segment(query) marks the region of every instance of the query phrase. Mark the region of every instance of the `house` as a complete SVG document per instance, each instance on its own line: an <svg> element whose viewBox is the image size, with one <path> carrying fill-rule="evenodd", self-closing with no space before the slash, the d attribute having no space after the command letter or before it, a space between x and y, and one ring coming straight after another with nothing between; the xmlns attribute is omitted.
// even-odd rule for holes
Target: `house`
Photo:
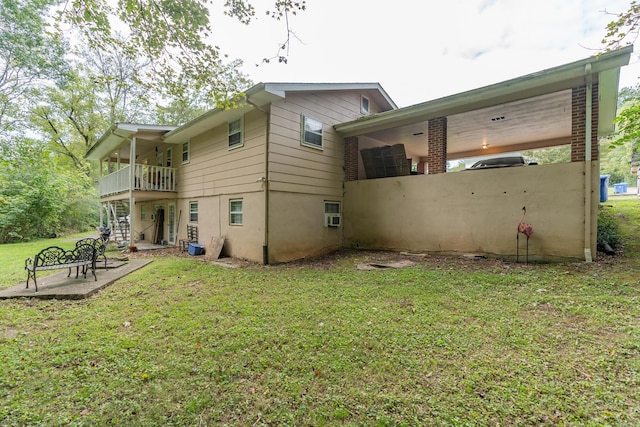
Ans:
<svg viewBox="0 0 640 427"><path fill-rule="evenodd" d="M116 123L89 151L86 157L103 163L100 193L109 218L128 218L134 240L177 242L186 236L186 223L199 226L199 241L205 245L223 235L226 254L263 263L283 262L324 253L343 247L447 253L477 253L508 258L515 256L518 223L524 207L535 232L528 243L531 259L594 259L596 252L596 223L599 198L598 138L613 132L620 68L630 62L631 46L497 84L399 109L378 83L301 84L297 83L261 83L246 91L244 102L236 109L212 110L179 128ZM567 163L447 173L446 164L450 160L562 145L571 146L571 161ZM132 207L119 214L116 205Z"/></svg>

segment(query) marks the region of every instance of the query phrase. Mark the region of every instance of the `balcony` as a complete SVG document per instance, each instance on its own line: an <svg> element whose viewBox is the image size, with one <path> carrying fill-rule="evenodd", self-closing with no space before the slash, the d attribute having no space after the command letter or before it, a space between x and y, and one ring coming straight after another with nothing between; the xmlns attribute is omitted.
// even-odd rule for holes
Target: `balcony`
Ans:
<svg viewBox="0 0 640 427"><path fill-rule="evenodd" d="M102 178L99 181L101 197L128 192L131 188L134 191L157 192L176 192L176 182L177 170L174 168L136 164L134 167L134 183L131 182L130 171L130 166L126 166L121 169Z"/></svg>

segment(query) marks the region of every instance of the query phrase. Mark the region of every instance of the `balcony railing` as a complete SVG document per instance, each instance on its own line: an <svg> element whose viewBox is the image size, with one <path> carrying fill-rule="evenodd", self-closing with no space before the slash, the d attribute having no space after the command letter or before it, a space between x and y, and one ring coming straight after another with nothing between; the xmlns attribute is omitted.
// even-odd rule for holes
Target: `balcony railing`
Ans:
<svg viewBox="0 0 640 427"><path fill-rule="evenodd" d="M119 170L100 179L100 190L101 196L106 196L129 191L133 184L133 191L155 191L176 192L176 169L167 167L143 165L135 164L134 183L130 182L130 166L126 166Z"/></svg>

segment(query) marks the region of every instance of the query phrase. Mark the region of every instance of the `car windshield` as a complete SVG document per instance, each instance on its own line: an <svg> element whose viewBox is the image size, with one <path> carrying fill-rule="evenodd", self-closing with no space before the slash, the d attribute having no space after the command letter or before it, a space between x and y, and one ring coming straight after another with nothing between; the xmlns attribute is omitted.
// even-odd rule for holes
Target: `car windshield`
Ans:
<svg viewBox="0 0 640 427"><path fill-rule="evenodd" d="M501 167L520 166L525 164L523 157L519 156L509 156L505 157L500 157L481 160L473 164L470 169L484 168L491 167Z"/></svg>

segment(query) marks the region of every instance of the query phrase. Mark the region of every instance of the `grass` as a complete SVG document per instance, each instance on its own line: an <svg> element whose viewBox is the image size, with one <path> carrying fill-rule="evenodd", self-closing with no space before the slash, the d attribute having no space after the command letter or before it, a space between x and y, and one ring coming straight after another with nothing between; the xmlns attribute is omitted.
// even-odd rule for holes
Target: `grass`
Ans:
<svg viewBox="0 0 640 427"><path fill-rule="evenodd" d="M619 219L625 254L591 264L516 265L493 260L477 261L430 257L405 270L357 271L355 264L378 258L376 253L343 253L324 261L268 267L254 266L230 269L207 264L195 258L156 258L152 265L124 278L89 300L78 302L21 300L0 302L0 425L132 425L141 426L176 425L244 426L289 425L409 426L418 425L640 425L640 339L639 270L640 202L619 200L610 202Z"/></svg>

